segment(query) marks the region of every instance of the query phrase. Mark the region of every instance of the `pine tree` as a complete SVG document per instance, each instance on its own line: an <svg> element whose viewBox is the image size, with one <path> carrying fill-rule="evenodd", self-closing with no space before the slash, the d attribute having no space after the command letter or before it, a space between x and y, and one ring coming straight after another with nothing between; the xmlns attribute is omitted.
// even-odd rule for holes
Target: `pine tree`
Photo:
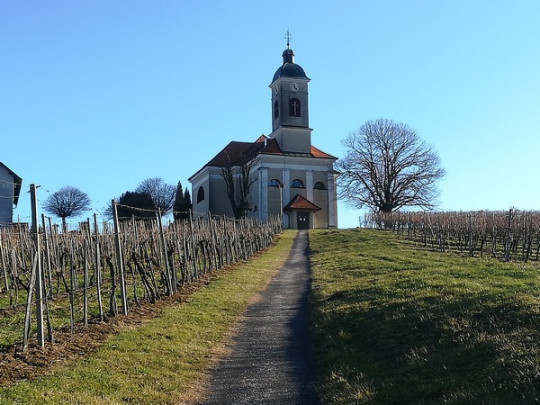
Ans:
<svg viewBox="0 0 540 405"><path fill-rule="evenodd" d="M189 211L192 210L192 205L191 196L189 191L187 187L185 188L184 197L184 209L187 213L186 219L187 218L189 218Z"/></svg>
<svg viewBox="0 0 540 405"><path fill-rule="evenodd" d="M185 192L181 191L183 190L181 182L179 180L177 187L174 205L173 209L174 215L175 220L189 219L190 217L189 212L192 207L190 194L186 186Z"/></svg>

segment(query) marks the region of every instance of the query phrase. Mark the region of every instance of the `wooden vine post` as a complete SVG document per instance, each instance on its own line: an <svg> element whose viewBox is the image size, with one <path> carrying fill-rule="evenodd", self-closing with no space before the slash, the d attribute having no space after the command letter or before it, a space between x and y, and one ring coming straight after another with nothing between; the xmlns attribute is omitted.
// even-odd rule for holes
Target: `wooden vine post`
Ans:
<svg viewBox="0 0 540 405"><path fill-rule="evenodd" d="M48 278L48 293L51 298L53 294L53 281L52 276L50 248L49 240L46 223L45 216L44 214L41 215L43 231L46 253L47 274Z"/></svg>
<svg viewBox="0 0 540 405"><path fill-rule="evenodd" d="M122 311L123 315L127 315L128 313L127 298L126 287L125 272L123 260L123 255L120 237L120 230L116 204L114 200L112 200L113 216L114 221L115 239L117 258L117 262L119 273L121 293L122 305Z"/></svg>
<svg viewBox="0 0 540 405"><path fill-rule="evenodd" d="M168 295L172 296L176 289L175 285L173 290L171 273L167 253L167 247L165 239L162 221L161 214L159 208L156 216L160 238L161 247L160 251L160 255L165 265L166 275L166 281L167 285Z"/></svg>
<svg viewBox="0 0 540 405"><path fill-rule="evenodd" d="M95 251L95 264L96 278L97 294L99 313L100 321L104 321L104 316L102 300L101 284L102 284L101 270L100 257L100 251L99 230L97 220L97 214L94 213L94 228L96 248Z"/></svg>
<svg viewBox="0 0 540 405"><path fill-rule="evenodd" d="M44 341L43 306L43 279L41 261L41 255L39 231L38 212L36 185L34 184L30 184L32 215L32 235L33 233L36 252L34 256L36 263L35 289L36 307L37 335L38 344L40 347L44 347Z"/></svg>

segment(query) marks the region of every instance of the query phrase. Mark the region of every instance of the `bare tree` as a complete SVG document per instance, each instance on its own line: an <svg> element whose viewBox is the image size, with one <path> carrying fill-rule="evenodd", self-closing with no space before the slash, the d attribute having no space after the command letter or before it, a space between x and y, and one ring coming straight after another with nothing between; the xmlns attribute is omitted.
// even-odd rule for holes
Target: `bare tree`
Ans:
<svg viewBox="0 0 540 405"><path fill-rule="evenodd" d="M176 188L174 185L166 184L162 178L158 177L150 178L143 181L135 190L138 193L146 193L150 195L154 203L155 209L159 209L162 215L166 215L172 210L175 198Z"/></svg>
<svg viewBox="0 0 540 405"><path fill-rule="evenodd" d="M249 199L249 192L250 186L257 180L255 179L251 180L249 175L252 168L256 163L256 159L247 160L245 154L241 154L240 159L233 164L228 154L227 155L227 163L221 169L221 175L224 180L226 185L227 195L234 213L235 218L238 219L246 216L247 212L251 210L251 205Z"/></svg>
<svg viewBox="0 0 540 405"><path fill-rule="evenodd" d="M91 209L90 205L91 202L87 194L75 187L69 186L65 186L48 197L43 204L43 209L50 214L54 215L62 219L62 225L64 233L67 229L66 218L71 217L75 217L79 215L83 212Z"/></svg>
<svg viewBox="0 0 540 405"><path fill-rule="evenodd" d="M347 149L346 156L336 163L336 169L341 172L338 181L340 189L339 196L353 206L360 208L366 205L376 212L391 212L406 206L415 206L427 209L434 208L439 193L435 182L445 176L445 171L440 165L440 160L436 152L417 136L415 131L405 124L397 123L387 119L379 119L375 121L368 121L355 132L352 133L342 142Z"/></svg>

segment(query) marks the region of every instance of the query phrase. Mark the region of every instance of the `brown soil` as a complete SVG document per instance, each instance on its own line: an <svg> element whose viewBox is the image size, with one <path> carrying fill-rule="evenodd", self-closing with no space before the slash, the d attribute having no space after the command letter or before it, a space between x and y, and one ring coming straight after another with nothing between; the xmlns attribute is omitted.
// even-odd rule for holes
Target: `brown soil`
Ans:
<svg viewBox="0 0 540 405"><path fill-rule="evenodd" d="M69 328L54 331L54 343L45 342L45 348L40 348L35 341L31 341L26 351L22 352L22 344L13 346L6 351L0 353L0 386L8 386L19 381L29 380L41 376L49 375L55 370L69 362L82 358L94 352L113 335L120 332L125 328L140 325L160 315L165 308L185 302L188 296L197 290L207 285L214 279L234 268L233 266L202 275L198 280L184 286L174 295L158 301L154 304L144 302L138 307L132 302L130 306L130 313L126 316L120 315L116 317L109 318L104 322L95 321L87 326L77 325L75 332L71 333Z"/></svg>

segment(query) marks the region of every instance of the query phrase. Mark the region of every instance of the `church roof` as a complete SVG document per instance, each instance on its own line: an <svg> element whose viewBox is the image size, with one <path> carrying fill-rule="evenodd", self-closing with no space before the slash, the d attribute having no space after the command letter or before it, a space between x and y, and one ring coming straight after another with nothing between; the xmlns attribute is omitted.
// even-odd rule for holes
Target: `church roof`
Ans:
<svg viewBox="0 0 540 405"><path fill-rule="evenodd" d="M248 161L254 158L264 147L264 142L242 142L232 141L216 155L204 166L224 167L231 164L233 166L241 164L242 160Z"/></svg>
<svg viewBox="0 0 540 405"><path fill-rule="evenodd" d="M297 210L307 210L318 211L322 209L304 197L299 194L295 194L297 195L283 208L284 211Z"/></svg>
<svg viewBox="0 0 540 405"><path fill-rule="evenodd" d="M337 159L335 156L328 154L325 152L317 148L312 145L311 148L311 155L312 153L313 157L320 158L328 158Z"/></svg>
<svg viewBox="0 0 540 405"><path fill-rule="evenodd" d="M311 148L310 153L284 152L280 148L278 143L276 139L269 139L265 137L267 139L267 143L265 147L259 152L262 154L268 154L286 156L311 157L309 158L322 158L337 159L337 158L317 148L312 145Z"/></svg>
<svg viewBox="0 0 540 405"><path fill-rule="evenodd" d="M232 141L192 176L189 180L206 167L224 167L228 165L237 166L241 165L243 160L246 162L251 160L260 154L269 155L299 157L337 159L337 158L311 145L311 153L305 153L283 152L280 148L276 139L271 139L262 134L255 142L244 142Z"/></svg>
<svg viewBox="0 0 540 405"><path fill-rule="evenodd" d="M259 154L283 156L294 156L314 158L323 158L338 159L332 156L311 145L311 153L304 153L282 152L276 139L269 139L266 135L262 135L254 142L244 142L232 141L212 158L204 167L210 166L215 167L224 167L228 165L236 166L241 164L242 160L249 161Z"/></svg>

